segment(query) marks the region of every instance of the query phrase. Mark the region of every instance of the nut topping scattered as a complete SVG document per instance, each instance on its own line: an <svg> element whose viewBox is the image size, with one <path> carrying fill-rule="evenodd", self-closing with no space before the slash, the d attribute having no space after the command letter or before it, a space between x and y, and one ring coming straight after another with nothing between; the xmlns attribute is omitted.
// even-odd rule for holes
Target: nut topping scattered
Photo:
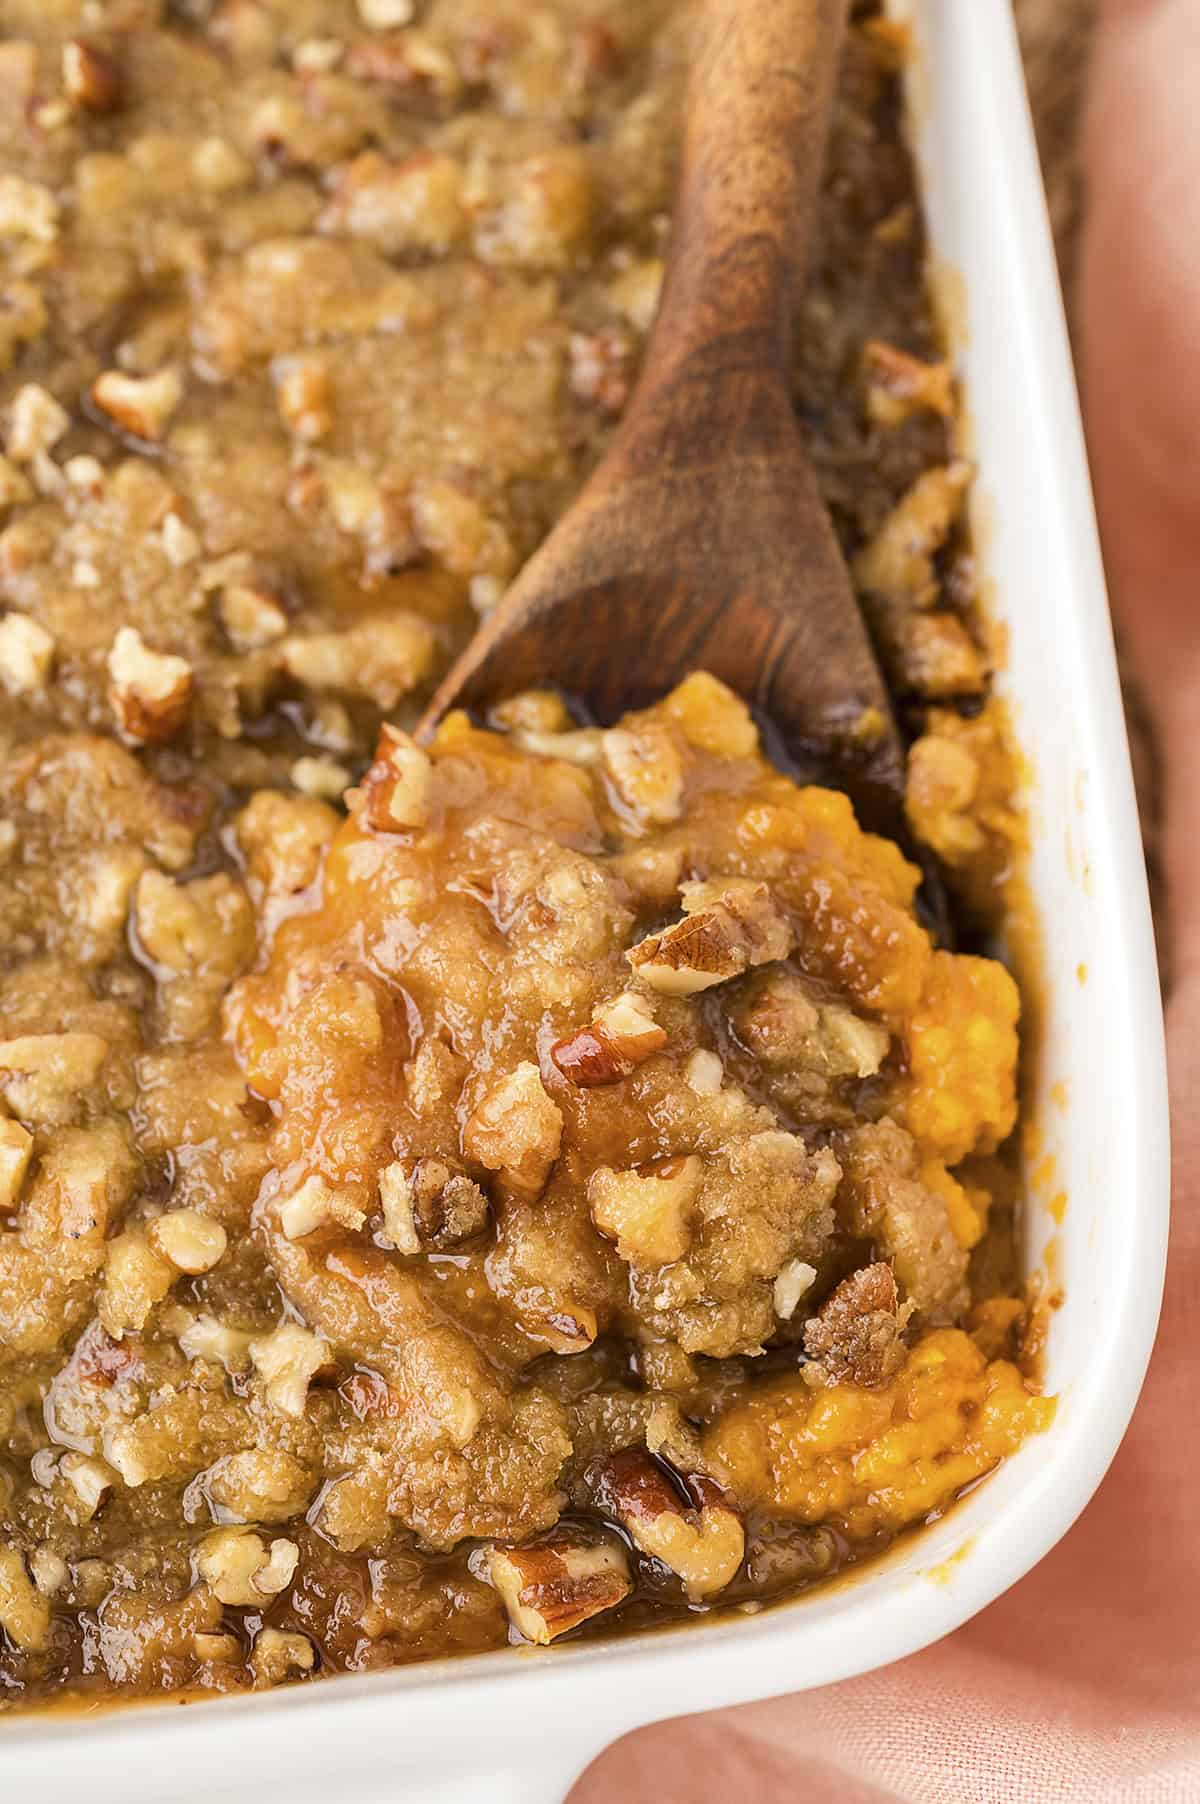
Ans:
<svg viewBox="0 0 1200 1804"><path fill-rule="evenodd" d="M288 625L288 617L278 598L267 589L248 582L231 582L222 588L217 604L217 610L224 630L235 651L246 652L263 648L285 635Z"/></svg>
<svg viewBox="0 0 1200 1804"><path fill-rule="evenodd" d="M428 822L433 781L433 767L427 755L408 734L386 724L381 729L375 760L364 776L352 805L360 810L368 826L376 832L401 832L417 830Z"/></svg>
<svg viewBox="0 0 1200 1804"><path fill-rule="evenodd" d="M74 105L93 113L102 114L114 111L122 104L124 86L119 68L111 57L80 39L71 39L64 45L62 53L62 72L65 91Z"/></svg>
<svg viewBox="0 0 1200 1804"><path fill-rule="evenodd" d="M945 418L952 414L954 403L953 376L949 361L929 363L883 340L871 339L864 346L862 362L868 417L875 423L889 428L899 426L918 411L929 410Z"/></svg>
<svg viewBox="0 0 1200 1804"><path fill-rule="evenodd" d="M448 1249L476 1236L486 1228L489 1217L488 1200L478 1184L460 1172L455 1173L440 1159L394 1160L381 1172L379 1185L385 1235L395 1249L410 1256L424 1251Z"/></svg>
<svg viewBox="0 0 1200 1804"><path fill-rule="evenodd" d="M107 662L110 678L109 698L122 737L132 744L154 744L170 739L183 725L189 709L193 685L192 665L174 654L156 652L147 647L137 629L123 626L117 633Z"/></svg>
<svg viewBox="0 0 1200 1804"><path fill-rule="evenodd" d="M36 622L21 614L12 612L0 619L0 683L12 695L34 695L45 689L49 681L56 649L54 637Z"/></svg>
<svg viewBox="0 0 1200 1804"><path fill-rule="evenodd" d="M249 1347L251 1361L264 1382L269 1403L283 1413L298 1420L304 1415L309 1385L318 1372L332 1367L331 1352L326 1342L294 1322L286 1322L268 1334L251 1341Z"/></svg>
<svg viewBox="0 0 1200 1804"><path fill-rule="evenodd" d="M515 1191L534 1196L542 1189L560 1149L563 1122L562 1113L546 1092L537 1065L525 1060L486 1093L467 1122L462 1136L465 1153L484 1167L496 1171Z"/></svg>
<svg viewBox="0 0 1200 1804"><path fill-rule="evenodd" d="M485 1550L484 1572L502 1598L511 1623L526 1640L545 1646L600 1613L618 1606L631 1592L627 1558L619 1543L610 1537L596 1544L573 1543L562 1535L539 1545L521 1548L492 1548Z"/></svg>
<svg viewBox="0 0 1200 1804"><path fill-rule="evenodd" d="M278 1204L279 1224L288 1240L299 1240L323 1228L338 1227L353 1232L360 1230L365 1222L365 1213L342 1194L334 1190L321 1176L314 1174Z"/></svg>
<svg viewBox="0 0 1200 1804"><path fill-rule="evenodd" d="M30 463L40 455L49 453L65 435L71 426L70 415L47 389L35 383L26 383L19 388L12 401L5 444L8 456L18 463Z"/></svg>
<svg viewBox="0 0 1200 1804"><path fill-rule="evenodd" d="M616 1241L618 1254L627 1261L647 1266L665 1265L684 1257L691 1245L693 1209L699 1194L704 1162L694 1154L624 1171L601 1167L592 1173L588 1187L589 1208L598 1231Z"/></svg>
<svg viewBox="0 0 1200 1804"><path fill-rule="evenodd" d="M594 1487L598 1504L616 1517L641 1551L663 1562L681 1578L691 1601L703 1601L723 1589L737 1573L745 1551L743 1524L715 1482L699 1474L681 1475L678 1481L692 1501L684 1503L663 1466L641 1448L633 1448L609 1458L595 1476Z"/></svg>
<svg viewBox="0 0 1200 1804"><path fill-rule="evenodd" d="M197 1571L221 1603L231 1607L263 1607L291 1583L299 1560L299 1549L296 1543L286 1538L277 1538L268 1548L262 1537L250 1530L238 1527L224 1527L213 1530L201 1542L196 1558Z"/></svg>
<svg viewBox="0 0 1200 1804"><path fill-rule="evenodd" d="M162 440L169 422L183 398L183 379L174 368L165 368L150 376L135 377L114 369L103 371L92 384L91 397L93 404L122 430L143 441L156 443Z"/></svg>
<svg viewBox="0 0 1200 1804"><path fill-rule="evenodd" d="M31 1159L33 1144L33 1136L16 1121L0 1118L0 1213L9 1214L15 1212L19 1202L23 1183Z"/></svg>
<svg viewBox="0 0 1200 1804"><path fill-rule="evenodd" d="M576 1087L589 1088L615 1083L630 1075L637 1067L667 1045L668 1035L654 1020L649 1000L632 992L624 992L598 1010L589 1026L554 1044L550 1056L556 1066Z"/></svg>
<svg viewBox="0 0 1200 1804"><path fill-rule="evenodd" d="M792 946L792 931L786 918L774 902L767 884L740 879L722 879L683 885L684 918L659 934L650 935L625 955L638 976L656 990L675 995L692 995L741 974L749 967L785 958Z"/></svg>
<svg viewBox="0 0 1200 1804"><path fill-rule="evenodd" d="M195 1275L208 1271L216 1265L226 1250L227 1232L220 1223L194 1209L182 1208L163 1215L151 1224L148 1235L152 1245L183 1273Z"/></svg>
<svg viewBox="0 0 1200 1804"><path fill-rule="evenodd" d="M900 1304L893 1267L879 1260L845 1278L805 1326L804 1345L810 1359L819 1364L828 1384L847 1379L864 1386L879 1386L892 1376L904 1361L903 1329L913 1310L912 1302Z"/></svg>

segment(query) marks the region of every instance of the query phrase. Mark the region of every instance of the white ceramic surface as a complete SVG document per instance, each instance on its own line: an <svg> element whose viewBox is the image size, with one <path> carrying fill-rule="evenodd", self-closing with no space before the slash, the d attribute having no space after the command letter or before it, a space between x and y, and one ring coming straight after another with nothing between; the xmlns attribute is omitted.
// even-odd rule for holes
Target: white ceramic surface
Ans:
<svg viewBox="0 0 1200 1804"><path fill-rule="evenodd" d="M1033 771L1034 897L1045 927L1049 1000L1040 1114L1068 1205L1057 1257L1066 1298L1050 1332L1048 1380L1061 1399L1057 1421L944 1520L883 1564L832 1591L761 1616L614 1644L482 1657L182 1710L165 1706L83 1719L11 1720L0 1729L0 1798L49 1804L183 1804L224 1798L242 1804L376 1804L396 1800L553 1804L590 1758L619 1733L660 1717L763 1697L842 1678L908 1654L952 1630L1024 1574L1062 1535L1090 1497L1112 1457L1136 1399L1156 1324L1165 1247L1168 1153L1161 1017L1144 875L1115 666L1068 349L1008 0L908 0L921 48L913 103L936 255L965 278L967 333L963 361L979 463L980 545L1011 646L1004 682ZM1039 1260L1052 1225L1031 1210L1028 1252ZM1055 1084L1066 1085L1067 1107L1049 1101Z"/></svg>

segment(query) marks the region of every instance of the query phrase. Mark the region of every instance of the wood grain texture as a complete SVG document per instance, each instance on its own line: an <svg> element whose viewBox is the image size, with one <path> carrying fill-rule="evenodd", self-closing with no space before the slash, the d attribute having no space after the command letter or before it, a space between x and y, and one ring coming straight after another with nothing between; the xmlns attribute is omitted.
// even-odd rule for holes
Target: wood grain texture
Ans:
<svg viewBox="0 0 1200 1804"><path fill-rule="evenodd" d="M678 198L662 302L637 390L609 453L564 519L522 573L433 699L425 729L451 705L478 708L527 686L553 684L584 701L601 721L650 700L698 666L718 674L768 715L801 771L848 788L868 824L902 838L903 751L889 701L796 421L789 386L793 298L802 279L821 174L847 0L707 0L691 78Z"/></svg>

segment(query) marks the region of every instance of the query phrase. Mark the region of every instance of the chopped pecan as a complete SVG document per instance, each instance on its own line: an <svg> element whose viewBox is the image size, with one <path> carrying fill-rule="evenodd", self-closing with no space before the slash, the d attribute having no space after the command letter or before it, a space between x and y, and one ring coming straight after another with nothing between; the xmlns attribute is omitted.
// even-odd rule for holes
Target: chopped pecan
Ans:
<svg viewBox="0 0 1200 1804"><path fill-rule="evenodd" d="M23 1120L52 1125L67 1122L75 1112L77 1099L98 1080L109 1052L109 1042L92 1032L75 1032L23 1035L0 1043L0 1093L13 1113Z"/></svg>
<svg viewBox="0 0 1200 1804"><path fill-rule="evenodd" d="M484 1231L489 1220L489 1202L480 1186L461 1172L454 1172L440 1159L430 1157L413 1160L395 1160L380 1173L380 1192L385 1233L395 1248L406 1255L458 1245Z"/></svg>
<svg viewBox="0 0 1200 1804"><path fill-rule="evenodd" d="M289 776L294 787L302 794L311 798L337 802L350 784L350 773L345 766L328 757L316 756L301 756L290 765Z"/></svg>
<svg viewBox="0 0 1200 1804"><path fill-rule="evenodd" d="M204 1360L222 1365L231 1374L245 1373L250 1367L249 1346L254 1337L249 1332L228 1327L209 1314L193 1317L184 1310L180 1324L173 1328L180 1349L189 1360Z"/></svg>
<svg viewBox="0 0 1200 1804"><path fill-rule="evenodd" d="M463 1147L468 1157L490 1170L495 1170L515 1191L534 1196L541 1191L560 1150L563 1122L562 1113L546 1092L537 1065L525 1060L490 1089L476 1107L463 1130Z"/></svg>
<svg viewBox="0 0 1200 1804"><path fill-rule="evenodd" d="M18 1649L27 1652L38 1652L47 1645L51 1619L49 1606L30 1577L25 1562L16 1546L0 1541L0 1628Z"/></svg>
<svg viewBox="0 0 1200 1804"><path fill-rule="evenodd" d="M149 1226L148 1237L153 1247L181 1271L190 1275L196 1275L212 1269L224 1254L227 1244L227 1232L219 1222L193 1208L181 1208L162 1215Z"/></svg>
<svg viewBox="0 0 1200 1804"><path fill-rule="evenodd" d="M880 339L871 339L864 345L862 360L868 418L888 428L898 426L918 411L928 410L949 418L954 405L952 371L948 361L930 363Z"/></svg>
<svg viewBox="0 0 1200 1804"><path fill-rule="evenodd" d="M0 174L0 237L23 237L42 244L54 243L59 231L59 205L51 189L44 185L15 174Z"/></svg>
<svg viewBox="0 0 1200 1804"><path fill-rule="evenodd" d="M365 151L345 168L318 224L322 232L366 240L390 256L412 253L440 254L450 250L465 234L468 220L462 204L463 169L453 156L420 151L401 162L390 162L376 151Z"/></svg>
<svg viewBox="0 0 1200 1804"><path fill-rule="evenodd" d="M47 687L55 655L55 639L41 625L20 613L10 612L0 620L0 684L12 695L34 695Z"/></svg>
<svg viewBox="0 0 1200 1804"><path fill-rule="evenodd" d="M912 1304L900 1305L893 1268L885 1262L878 1261L845 1278L805 1326L804 1347L810 1358L820 1364L830 1384L846 1379L865 1386L878 1386L894 1375L904 1360L903 1328L912 1310Z"/></svg>
<svg viewBox="0 0 1200 1804"><path fill-rule="evenodd" d="M315 1665L316 1655L312 1642L305 1636L297 1632L266 1627L259 1630L255 1640L250 1662L256 1685L260 1687L268 1687L281 1683L293 1675L310 1673Z"/></svg>
<svg viewBox="0 0 1200 1804"><path fill-rule="evenodd" d="M531 689L496 704L490 711L488 723L503 731L528 731L545 735L564 732L572 727L572 719L561 697L553 691Z"/></svg>
<svg viewBox="0 0 1200 1804"><path fill-rule="evenodd" d="M271 368L276 387L278 410L285 425L297 438L310 443L327 436L333 427L332 387L326 361L312 353L300 353L278 359Z"/></svg>
<svg viewBox="0 0 1200 1804"><path fill-rule="evenodd" d="M183 380L177 369L167 367L151 375L137 378L115 369L103 371L92 384L91 397L93 404L119 427L138 439L154 443L161 441L169 421L183 398Z"/></svg>
<svg viewBox="0 0 1200 1804"><path fill-rule="evenodd" d="M190 161L191 173L201 188L211 193L225 193L249 183L253 175L253 165L231 144L216 135L201 139L193 150Z"/></svg>
<svg viewBox="0 0 1200 1804"><path fill-rule="evenodd" d="M625 954L638 976L656 990L677 995L694 994L739 975L750 967L787 957L793 938L789 922L774 902L767 884L743 879L720 879L683 885L684 917L661 933L648 936Z"/></svg>
<svg viewBox="0 0 1200 1804"><path fill-rule="evenodd" d="M694 1154L622 1171L600 1166L592 1173L588 1186L588 1200L593 1221L600 1233L616 1241L619 1256L629 1262L650 1266L664 1265L683 1258L691 1244L693 1214L703 1175L703 1161Z"/></svg>
<svg viewBox="0 0 1200 1804"><path fill-rule="evenodd" d="M73 1494L72 1514L79 1521L91 1520L98 1511L106 1493L116 1481L117 1474L105 1461L77 1452L67 1452L58 1463L58 1470Z"/></svg>
<svg viewBox="0 0 1200 1804"><path fill-rule="evenodd" d="M147 1237L138 1228L128 1228L106 1242L104 1281L98 1308L100 1323L113 1338L120 1338L132 1330L141 1330L156 1307L166 1296L179 1275L178 1268L151 1246ZM142 1479L134 1476L117 1442L107 1449L109 1457L128 1483L139 1483Z"/></svg>
<svg viewBox="0 0 1200 1804"><path fill-rule="evenodd" d="M48 390L35 382L21 385L14 397L9 413L6 448L9 457L18 463L28 463L53 449L71 427L70 415Z"/></svg>
<svg viewBox="0 0 1200 1804"><path fill-rule="evenodd" d="M62 72L65 91L75 105L89 112L100 114L112 112L120 108L124 95L124 83L120 69L112 57L83 40L76 38L65 43L62 53Z"/></svg>
<svg viewBox="0 0 1200 1804"><path fill-rule="evenodd" d="M684 1080L696 1096L711 1097L720 1094L724 1079L724 1068L720 1056L709 1049L698 1048L689 1057L684 1067Z"/></svg>
<svg viewBox="0 0 1200 1804"><path fill-rule="evenodd" d="M291 58L293 70L299 75L318 75L327 73L339 66L345 54L345 45L342 40L332 37L304 39L294 47Z"/></svg>
<svg viewBox="0 0 1200 1804"><path fill-rule="evenodd" d="M366 1218L362 1210L354 1206L350 1198L332 1189L322 1177L315 1174L310 1176L292 1193L280 1201L278 1209L280 1225L286 1238L290 1240L302 1239L322 1228L338 1227L354 1232L362 1228Z"/></svg>
<svg viewBox="0 0 1200 1804"><path fill-rule="evenodd" d="M202 545L198 535L183 519L179 513L172 511L165 516L160 531L160 541L167 560L173 567L181 568L194 561L201 555Z"/></svg>
<svg viewBox="0 0 1200 1804"><path fill-rule="evenodd" d="M484 1551L486 1576L500 1594L512 1625L528 1640L544 1646L602 1612L618 1606L632 1591L626 1554L615 1538L592 1544L574 1543L562 1535L539 1545L521 1548L488 1547Z"/></svg>
<svg viewBox="0 0 1200 1804"><path fill-rule="evenodd" d="M803 1297L811 1287L817 1276L816 1268L800 1259L792 1259L782 1267L774 1282L773 1291L773 1303L776 1315L782 1321L790 1320Z"/></svg>
<svg viewBox="0 0 1200 1804"><path fill-rule="evenodd" d="M346 73L355 79L376 84L389 90L408 104L417 103L434 112L441 112L452 106L462 91L462 78L453 58L439 45L420 30L406 30L373 40L363 40L351 46L345 62ZM374 0L381 7L402 5L404 0Z"/></svg>
<svg viewBox="0 0 1200 1804"><path fill-rule="evenodd" d="M886 1027L857 1015L841 1001L830 999L798 972L779 968L752 979L730 1009L730 1020L740 1041L768 1068L793 1072L799 1069L825 1079L864 1078L877 1074L889 1050L890 1037Z"/></svg>
<svg viewBox="0 0 1200 1804"><path fill-rule="evenodd" d="M235 651L245 652L265 647L285 635L288 624L287 615L278 597L265 587L251 582L230 582L223 587L218 598L217 607L222 626Z"/></svg>
<svg viewBox="0 0 1200 1804"><path fill-rule="evenodd" d="M406 26L411 23L414 15L414 0L358 0L358 12L363 23L369 30L384 31Z"/></svg>
<svg viewBox="0 0 1200 1804"><path fill-rule="evenodd" d="M181 977L204 979L231 978L252 961L255 948L255 931L252 909L245 890L225 873L181 883L152 868L139 875L132 903L138 948L162 982Z"/></svg>
<svg viewBox="0 0 1200 1804"><path fill-rule="evenodd" d="M429 815L433 768L427 755L407 733L386 724L381 729L374 762L365 774L358 790L353 793L353 805L374 832L399 832L416 830L426 824Z"/></svg>
<svg viewBox="0 0 1200 1804"><path fill-rule="evenodd" d="M107 659L110 679L109 698L122 737L131 744L158 744L172 737L185 722L192 696L193 674L191 665L183 658L149 649L136 629L127 626L119 628Z"/></svg>
<svg viewBox="0 0 1200 1804"><path fill-rule="evenodd" d="M636 717L629 725L605 730L601 739L603 764L614 796L641 824L666 825L678 820L683 809L684 771L676 734L666 722Z"/></svg>
<svg viewBox="0 0 1200 1804"><path fill-rule="evenodd" d="M578 1088L591 1088L615 1083L630 1075L643 1062L665 1047L669 1036L654 1020L647 1000L629 991L605 1004L595 1014L590 1025L554 1044L550 1056L557 1068Z"/></svg>
<svg viewBox="0 0 1200 1804"><path fill-rule="evenodd" d="M309 1384L319 1372L332 1371L333 1365L330 1350L326 1342L294 1322L285 1322L266 1335L251 1341L249 1347L251 1361L264 1382L268 1402L283 1413L297 1420L304 1416Z"/></svg>
<svg viewBox="0 0 1200 1804"><path fill-rule="evenodd" d="M609 286L608 295L611 303L643 337L649 333L657 313L664 277L664 264L660 258L652 257L633 262L617 276Z"/></svg>
<svg viewBox="0 0 1200 1804"><path fill-rule="evenodd" d="M0 1118L0 1213L13 1213L18 1206L22 1187L32 1154L33 1136L16 1121Z"/></svg>
<svg viewBox="0 0 1200 1804"><path fill-rule="evenodd" d="M569 340L569 387L577 399L596 407L604 414L614 418L623 411L630 393L632 377L632 347L624 333L611 328L595 333L573 332Z"/></svg>
<svg viewBox="0 0 1200 1804"><path fill-rule="evenodd" d="M929 607L938 597L939 583L934 559L945 543L960 512L971 468L963 461L927 469L902 496L869 542L861 549L854 560L853 573L858 587L884 600L903 606Z"/></svg>
<svg viewBox="0 0 1200 1804"><path fill-rule="evenodd" d="M289 637L282 648L282 662L288 676L317 693L335 691L372 700L380 709L391 709L426 677L435 658L436 640L428 622L412 614L401 612L385 616L376 616L341 631Z"/></svg>
<svg viewBox="0 0 1200 1804"><path fill-rule="evenodd" d="M238 1637L231 1633L199 1631L193 1635L193 1650L198 1661L202 1663L240 1664L242 1659L242 1648Z"/></svg>
<svg viewBox="0 0 1200 1804"><path fill-rule="evenodd" d="M197 1571L221 1603L234 1607L246 1606L262 1608L290 1584L299 1561L299 1548L294 1541L279 1537L268 1546L261 1536L243 1527L222 1527L212 1531L201 1541L196 1557Z"/></svg>
<svg viewBox="0 0 1200 1804"><path fill-rule="evenodd" d="M617 1518L641 1551L661 1561L681 1578L691 1601L702 1601L723 1589L735 1576L744 1554L745 1538L742 1521L718 1485L700 1474L675 1475L642 1448L630 1448L606 1459L592 1477L597 1504ZM674 1479L689 1499L685 1504Z"/></svg>

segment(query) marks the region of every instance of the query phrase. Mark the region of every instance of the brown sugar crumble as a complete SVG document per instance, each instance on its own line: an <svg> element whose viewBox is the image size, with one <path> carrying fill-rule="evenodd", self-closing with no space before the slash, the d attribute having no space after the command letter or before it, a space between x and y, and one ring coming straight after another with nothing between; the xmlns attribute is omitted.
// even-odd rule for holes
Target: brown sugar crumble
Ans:
<svg viewBox="0 0 1200 1804"><path fill-rule="evenodd" d="M0 1710L56 1698L240 1691L503 1645L596 1634L796 1595L940 1510L1051 1417L1022 1363L1027 1316L1013 1244L1018 992L1000 964L934 947L914 906L919 874L894 845L860 831L847 800L775 770L741 701L704 672L616 725L581 724L550 690L512 698L483 723L453 714L426 747L409 735L429 689L600 457L632 388L662 279L692 7L678 0L170 0L10 0L0 66ZM926 301L920 216L901 128L897 40L857 3L843 63L813 270L796 326L795 403L894 691L913 733L909 819L946 869L968 936L994 919L1022 828L965 536L955 388Z"/></svg>

